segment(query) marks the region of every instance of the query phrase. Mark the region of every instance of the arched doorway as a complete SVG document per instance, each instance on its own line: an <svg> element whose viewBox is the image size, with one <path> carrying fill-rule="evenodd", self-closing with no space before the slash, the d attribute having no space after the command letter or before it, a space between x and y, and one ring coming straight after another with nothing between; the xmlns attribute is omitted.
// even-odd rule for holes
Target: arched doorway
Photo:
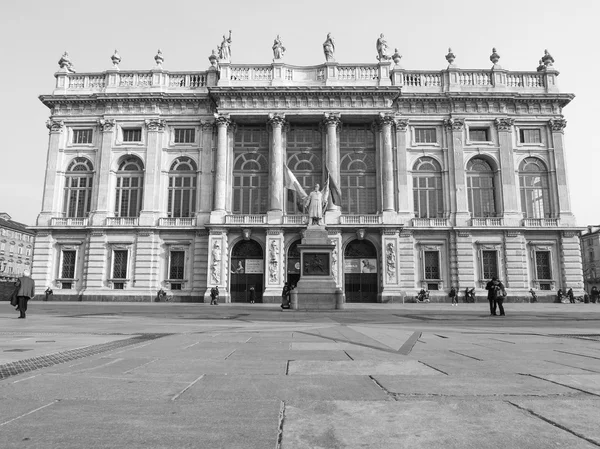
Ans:
<svg viewBox="0 0 600 449"><path fill-rule="evenodd" d="M286 281L291 285L296 285L300 278L300 253L297 247L297 245L301 243L301 240L297 240L289 247L287 257L287 272Z"/></svg>
<svg viewBox="0 0 600 449"><path fill-rule="evenodd" d="M348 244L345 250L344 265L345 290L346 302L377 302L378 287L377 262L377 253L373 244L366 240L354 240Z"/></svg>
<svg viewBox="0 0 600 449"><path fill-rule="evenodd" d="M255 302L262 302L264 269L263 250L259 243L253 240L242 240L235 245L232 251L231 260L231 280L230 284L231 302L249 302L250 288L253 287L256 295Z"/></svg>

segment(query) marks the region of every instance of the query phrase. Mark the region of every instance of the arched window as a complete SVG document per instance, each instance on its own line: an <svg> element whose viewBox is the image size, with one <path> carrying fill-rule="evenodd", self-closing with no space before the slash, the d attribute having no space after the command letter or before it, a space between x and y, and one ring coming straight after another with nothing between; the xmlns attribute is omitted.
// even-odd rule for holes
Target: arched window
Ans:
<svg viewBox="0 0 600 449"><path fill-rule="evenodd" d="M523 160L519 168L519 176L521 199L521 207L525 218L546 218L551 216L548 181L548 173L545 164L539 159L531 157Z"/></svg>
<svg viewBox="0 0 600 449"><path fill-rule="evenodd" d="M174 218L191 217L195 214L196 210L197 164L191 158L187 157L180 157L174 161L170 168L169 175L168 198L168 216Z"/></svg>
<svg viewBox="0 0 600 449"><path fill-rule="evenodd" d="M481 158L473 158L467 164L467 187L469 211L472 217L482 218L483 217L492 217L496 216L494 175L492 168L488 162Z"/></svg>
<svg viewBox="0 0 600 449"><path fill-rule="evenodd" d="M74 218L79 217L87 217L90 211L93 176L93 165L87 158L81 157L76 157L69 165L65 177L64 202L64 212L66 217Z"/></svg>
<svg viewBox="0 0 600 449"><path fill-rule="evenodd" d="M119 166L116 177L117 182L116 189L115 215L121 217L138 217L142 206L144 174L143 162L137 157L133 156L129 156L122 161Z"/></svg>
<svg viewBox="0 0 600 449"><path fill-rule="evenodd" d="M322 135L317 126L305 125L293 125L286 134L287 146L287 165L294 174L302 187L309 193L309 192L315 184L322 184ZM286 211L289 214L297 213L302 211L298 196L295 191L287 190Z"/></svg>
<svg viewBox="0 0 600 449"><path fill-rule="evenodd" d="M355 125L345 125L342 129L340 135L340 176L342 195L342 209L346 212L352 214L372 214L377 212L376 179L375 135L369 126Z"/></svg>
<svg viewBox="0 0 600 449"><path fill-rule="evenodd" d="M268 205L268 181L269 177L268 156L268 134L265 128L240 125L235 133L234 144L233 185L233 205L232 210L234 214L266 214Z"/></svg>
<svg viewBox="0 0 600 449"><path fill-rule="evenodd" d="M413 186L414 208L415 217L420 218L443 218L443 196L441 168L438 162L434 159L430 157L420 157L413 166Z"/></svg>

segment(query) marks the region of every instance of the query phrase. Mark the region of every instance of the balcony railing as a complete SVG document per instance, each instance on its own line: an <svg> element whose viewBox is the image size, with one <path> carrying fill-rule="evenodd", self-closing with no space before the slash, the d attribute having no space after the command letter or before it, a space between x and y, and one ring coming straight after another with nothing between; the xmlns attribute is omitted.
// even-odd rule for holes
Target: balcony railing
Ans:
<svg viewBox="0 0 600 449"><path fill-rule="evenodd" d="M304 225L308 224L308 216L306 215L284 215L283 218L283 224Z"/></svg>
<svg viewBox="0 0 600 449"><path fill-rule="evenodd" d="M181 217L183 218L159 218L159 226L170 227L196 227L196 218Z"/></svg>
<svg viewBox="0 0 600 449"><path fill-rule="evenodd" d="M107 217L106 220L106 225L109 226L137 226L138 224L138 218L136 217Z"/></svg>
<svg viewBox="0 0 600 449"><path fill-rule="evenodd" d="M448 227L449 225L448 219L444 218L414 218L412 221L412 227L423 227L425 228L430 227Z"/></svg>
<svg viewBox="0 0 600 449"><path fill-rule="evenodd" d="M55 217L51 219L51 226L58 226L79 227L88 226L88 218L71 218L59 217Z"/></svg>
<svg viewBox="0 0 600 449"><path fill-rule="evenodd" d="M266 215L249 215L238 214L234 215L225 215L225 224L264 224L268 221Z"/></svg>
<svg viewBox="0 0 600 449"><path fill-rule="evenodd" d="M382 224L382 217L379 215L341 215L340 218L340 224Z"/></svg>
<svg viewBox="0 0 600 449"><path fill-rule="evenodd" d="M559 227L559 218L524 218L522 224L526 227Z"/></svg>

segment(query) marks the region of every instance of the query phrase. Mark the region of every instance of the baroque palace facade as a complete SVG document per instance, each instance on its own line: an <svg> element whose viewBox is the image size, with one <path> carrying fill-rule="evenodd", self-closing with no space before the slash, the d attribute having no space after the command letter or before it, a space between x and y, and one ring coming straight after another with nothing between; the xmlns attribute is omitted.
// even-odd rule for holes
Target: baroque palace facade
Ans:
<svg viewBox="0 0 600 449"><path fill-rule="evenodd" d="M380 49L377 64L346 64L334 61L333 46L324 47L326 63L302 68L283 63L283 50L274 48L273 64L233 64L227 38L206 71L176 72L165 70L161 51L155 56L156 67L149 71L120 71L120 57L115 50L112 69L99 73L74 73L67 53L60 59L54 92L39 98L50 110L48 160L42 210L37 220L33 276L40 290L52 286L56 299L153 301L160 289L171 292L178 301L208 301L210 288L219 285L222 301L246 301L251 286L260 300L278 303L284 282L299 279L299 244L309 219L298 207L298 192L287 188L286 165L307 191L330 178L341 192L341 205L328 201L323 222L334 248L330 270L348 302L402 301L422 288L429 289L433 300L446 301L450 287L475 288L478 295L485 295L485 283L494 275L503 280L511 297L526 297L532 287L541 299L553 297L558 288L572 287L577 294L583 287L579 230L571 212L565 160L563 109L574 97L558 91L552 57L547 52L537 71L508 71L499 66L499 55L493 50L491 69L458 69L449 50L447 68L439 71L405 70L397 53L390 57Z"/></svg>

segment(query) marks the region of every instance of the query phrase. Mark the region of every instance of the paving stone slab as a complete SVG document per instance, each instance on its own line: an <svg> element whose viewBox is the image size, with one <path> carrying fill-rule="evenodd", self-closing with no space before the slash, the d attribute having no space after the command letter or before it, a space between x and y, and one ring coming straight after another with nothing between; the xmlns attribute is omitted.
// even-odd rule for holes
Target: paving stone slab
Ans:
<svg viewBox="0 0 600 449"><path fill-rule="evenodd" d="M528 414L507 403L484 399L471 401L449 400L423 400L392 402L386 401L373 402L341 401L311 403L286 406L281 449L300 449L333 448L356 449L362 448L377 449L400 448L421 449L462 449L466 448L489 449L509 448L532 449L551 447L567 447L571 449L589 449L597 447L590 443Z"/></svg>
<svg viewBox="0 0 600 449"><path fill-rule="evenodd" d="M387 362L359 361L313 361L295 360L289 362L289 367L288 374L293 375L368 375L429 375L433 376L442 375L441 373L422 364L414 360Z"/></svg>
<svg viewBox="0 0 600 449"><path fill-rule="evenodd" d="M569 374L565 375L547 374L540 374L539 377L563 385L571 387L593 394L600 396L600 374Z"/></svg>
<svg viewBox="0 0 600 449"><path fill-rule="evenodd" d="M316 351L280 349L265 351L258 348L255 349L244 347L237 350L227 359L236 361L243 360L261 360L265 361L272 360L321 360L325 361L348 360L348 356L342 351Z"/></svg>
<svg viewBox="0 0 600 449"><path fill-rule="evenodd" d="M171 377L169 378L177 379L181 376L187 373L186 379L203 374L236 374L243 375L247 374L260 375L282 375L286 373L287 365L287 360L234 360L230 359L220 361L210 360L189 362L191 361L182 361L163 363L153 363L144 369L135 372L136 378L154 378L164 376L168 378L177 373L178 377Z"/></svg>
<svg viewBox="0 0 600 449"><path fill-rule="evenodd" d="M64 400L3 426L0 431L0 448L7 449L37 448L44 449L119 448L136 449L193 448L262 449L276 447L280 401L276 400L266 401L236 402L234 407L229 402L213 401L194 403L185 403L178 401L163 403L145 402L143 408L137 402L114 401L88 402Z"/></svg>

